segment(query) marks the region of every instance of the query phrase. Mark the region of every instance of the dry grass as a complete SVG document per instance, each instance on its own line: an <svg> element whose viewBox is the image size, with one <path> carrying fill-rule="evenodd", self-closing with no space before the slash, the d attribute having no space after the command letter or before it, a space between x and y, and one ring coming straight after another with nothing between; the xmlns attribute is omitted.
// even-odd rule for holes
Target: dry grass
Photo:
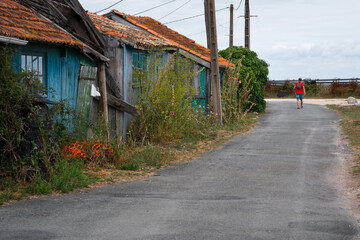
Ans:
<svg viewBox="0 0 360 240"><path fill-rule="evenodd" d="M328 107L336 111L340 114L342 115L342 119L340 123L340 125L344 134L346 138L349 142L350 144L357 153L358 157L357 156L356 164L353 169L355 174L356 173L360 173L360 106L348 106L332 105L328 105Z"/></svg>
<svg viewBox="0 0 360 240"><path fill-rule="evenodd" d="M181 141L166 144L159 147L162 153L166 158L163 162L163 167L165 167L175 163L180 163L192 161L209 151L220 147L225 143L236 136L248 133L250 131L254 128L257 123L256 119L256 115L250 116L245 124L219 127L208 130L207 134L202 134L203 138L199 140L196 138L185 139ZM136 171L128 171L116 169L114 165L109 165L105 168L86 171L90 174L96 175L100 180L96 183L91 185L91 187L97 187L105 184L117 182L131 181L150 176L156 175L159 169L152 167L143 167Z"/></svg>
<svg viewBox="0 0 360 240"><path fill-rule="evenodd" d="M247 121L241 124L219 126L206 129L206 133L201 132L197 135L175 142L154 146L161 154L157 155L162 159L157 159L162 165L160 169L175 163L189 162L199 157L206 152L219 147L235 136L249 132L256 124L256 120L257 116L249 114ZM120 168L114 164L108 163L101 166L86 166L84 174L88 182L87 187L77 187L72 190L66 192L82 192L86 191L90 188L98 188L113 183L131 181L156 175L159 167L142 164L138 170L134 171L118 169ZM10 178L8 183L3 181L0 185L0 205L5 204L10 204L19 200L33 198L37 198L46 195L60 195L65 193L55 190L44 193L25 193L25 189L31 184L27 183L15 182ZM136 153L140 153L145 156L148 152L143 150L150 146L140 146L124 152L124 155L118 157L134 158ZM36 188L41 188L40 182L37 186L35 183Z"/></svg>

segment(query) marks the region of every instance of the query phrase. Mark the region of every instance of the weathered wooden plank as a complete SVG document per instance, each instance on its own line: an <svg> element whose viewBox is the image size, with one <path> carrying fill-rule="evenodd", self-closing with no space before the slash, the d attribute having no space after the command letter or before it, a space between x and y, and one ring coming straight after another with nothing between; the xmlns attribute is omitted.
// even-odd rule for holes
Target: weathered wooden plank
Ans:
<svg viewBox="0 0 360 240"><path fill-rule="evenodd" d="M118 110L110 106L108 107L109 117L110 138L112 138L116 137L117 133L116 116L116 112L118 112Z"/></svg>
<svg viewBox="0 0 360 240"><path fill-rule="evenodd" d="M134 116L138 116L139 115L136 108L133 106L118 98L109 94L107 95L108 105L109 105L117 109L118 110L128 113ZM95 97L95 99L100 100L100 97Z"/></svg>
<svg viewBox="0 0 360 240"><path fill-rule="evenodd" d="M98 67L94 67L86 66L82 65L80 71L80 73L79 78L81 79L94 80L94 81L96 80L97 68Z"/></svg>
<svg viewBox="0 0 360 240"><path fill-rule="evenodd" d="M93 83L93 81L89 80L79 79L78 88L77 101L76 105L76 109L82 113L87 118L85 119L90 119L91 98L91 86Z"/></svg>
<svg viewBox="0 0 360 240"><path fill-rule="evenodd" d="M123 99L123 96L122 96L120 87L119 87L113 78L109 70L107 68L106 70L106 82L108 87L114 92L115 96L121 99Z"/></svg>

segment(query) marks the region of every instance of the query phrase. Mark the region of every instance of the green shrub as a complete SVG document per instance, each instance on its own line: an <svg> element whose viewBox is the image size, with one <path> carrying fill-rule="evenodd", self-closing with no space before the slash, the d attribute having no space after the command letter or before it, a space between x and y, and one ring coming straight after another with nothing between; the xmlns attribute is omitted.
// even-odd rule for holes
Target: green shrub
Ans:
<svg viewBox="0 0 360 240"><path fill-rule="evenodd" d="M32 104L33 98L29 91L28 83L29 75L22 73L17 73L13 71L11 63L14 50L9 47L0 46L0 94L1 98L0 105L0 171L10 172L8 171L16 172L20 172L21 168L20 160L19 147L25 141L24 136L26 129L25 124L26 120L31 118L35 110Z"/></svg>
<svg viewBox="0 0 360 240"><path fill-rule="evenodd" d="M247 71L242 69L247 67L242 66L242 59L235 62L235 66L228 65L222 78L221 91L221 95L223 106L223 119L224 123L228 124L232 123L236 121L240 121L246 117L247 112L256 104L250 101L252 88L250 87L252 80L249 75L245 76L244 75Z"/></svg>
<svg viewBox="0 0 360 240"><path fill-rule="evenodd" d="M281 85L281 89L286 91L293 92L294 92L293 87L294 89L294 85L288 80L287 80Z"/></svg>
<svg viewBox="0 0 360 240"><path fill-rule="evenodd" d="M12 193L10 192L4 192L0 194L0 206L4 204L4 203L10 201L19 199Z"/></svg>
<svg viewBox="0 0 360 240"><path fill-rule="evenodd" d="M117 167L122 170L136 171L138 170L140 166L139 162L135 161L129 161L131 162L121 164L121 165Z"/></svg>
<svg viewBox="0 0 360 240"><path fill-rule="evenodd" d="M233 46L226 49L218 52L222 57L227 58L231 55L231 61L236 64L240 59L243 59L241 63L243 67L240 70L240 74L238 79L245 82L247 79L251 79L251 83L249 85L249 89L251 89L250 95L249 102L246 106L248 109L252 106L252 110L256 112L264 112L266 107L266 103L264 99L264 90L268 80L268 64L263 60L259 59L256 53L246 48L242 47ZM252 104L252 103L256 104L253 107Z"/></svg>
<svg viewBox="0 0 360 240"><path fill-rule="evenodd" d="M54 173L50 176L49 181L52 189L60 191L66 193L80 187L87 187L91 180L83 174L84 167L82 161L80 160L66 161L68 160L61 160L56 163Z"/></svg>
<svg viewBox="0 0 360 240"><path fill-rule="evenodd" d="M137 161L142 163L148 166L159 168L162 166L162 154L159 148L155 146L151 145L147 145L142 148L140 152L134 154L133 158L137 160Z"/></svg>
<svg viewBox="0 0 360 240"><path fill-rule="evenodd" d="M25 194L38 195L46 195L51 193L52 192L50 184L42 178L40 177L36 177L36 178L32 180L30 184L23 190Z"/></svg>
<svg viewBox="0 0 360 240"><path fill-rule="evenodd" d="M175 54L171 58L169 62L162 62L161 57L157 58L149 58L148 67L146 70L138 70L144 73L136 75L143 78L137 81L140 82L138 93L139 97L137 105L140 115L133 123L130 132L133 139L144 143L144 141L155 142L163 142L170 141L184 137L199 127L199 116L192 106L195 93L192 81L195 75L199 73L194 71L194 62Z"/></svg>

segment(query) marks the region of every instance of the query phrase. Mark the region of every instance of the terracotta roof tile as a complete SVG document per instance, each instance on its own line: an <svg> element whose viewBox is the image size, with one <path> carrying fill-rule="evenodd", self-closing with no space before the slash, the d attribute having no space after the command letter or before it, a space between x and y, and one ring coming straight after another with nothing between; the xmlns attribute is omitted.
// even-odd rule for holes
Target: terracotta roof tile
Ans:
<svg viewBox="0 0 360 240"><path fill-rule="evenodd" d="M4 36L17 38L26 40L30 40L53 43L64 44L78 46L87 46L81 42L74 39L67 33L59 29L49 22L35 14L34 12L18 3L16 0L0 0L0 35Z"/></svg>
<svg viewBox="0 0 360 240"><path fill-rule="evenodd" d="M116 22L105 17L92 13L88 13L88 14L94 23L97 28L104 33L120 38L126 41L138 46L157 47L165 47L173 45L164 39L162 39L143 30L137 29L136 28L127 26L121 23Z"/></svg>
<svg viewBox="0 0 360 240"><path fill-rule="evenodd" d="M210 53L210 49L207 48L201 45L181 34L169 28L163 24L149 17L137 17L130 15L125 14L120 12L114 9L112 12L124 18L131 23L142 28L155 35L161 38L164 38L174 45L195 55L206 61L211 62ZM219 64L223 66L227 66L227 60L219 56Z"/></svg>

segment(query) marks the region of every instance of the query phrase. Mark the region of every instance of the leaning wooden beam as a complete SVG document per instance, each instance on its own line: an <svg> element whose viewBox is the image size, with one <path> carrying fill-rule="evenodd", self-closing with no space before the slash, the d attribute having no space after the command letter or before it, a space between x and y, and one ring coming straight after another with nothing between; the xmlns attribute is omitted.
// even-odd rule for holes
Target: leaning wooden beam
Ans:
<svg viewBox="0 0 360 240"><path fill-rule="evenodd" d="M128 113L134 116L139 116L139 114L137 111L136 107L135 107L116 97L110 94L107 94L108 105L120 111ZM100 97L95 97L95 99L100 100Z"/></svg>
<svg viewBox="0 0 360 240"><path fill-rule="evenodd" d="M107 86L114 92L115 96L121 99L124 97L122 96L120 88L118 87L109 70L107 68L106 71L106 78Z"/></svg>

